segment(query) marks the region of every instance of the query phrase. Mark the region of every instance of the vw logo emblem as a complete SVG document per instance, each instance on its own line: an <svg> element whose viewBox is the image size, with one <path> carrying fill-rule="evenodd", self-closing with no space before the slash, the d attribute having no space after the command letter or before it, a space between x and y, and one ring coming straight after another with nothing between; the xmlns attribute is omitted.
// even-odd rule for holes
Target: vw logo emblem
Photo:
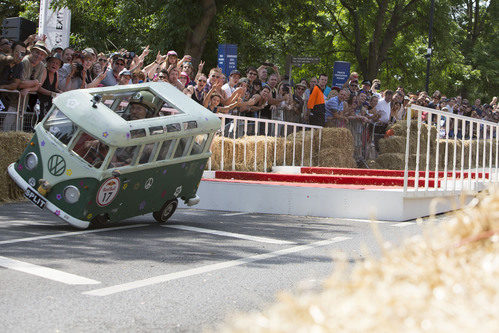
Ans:
<svg viewBox="0 0 499 333"><path fill-rule="evenodd" d="M48 169L51 174L55 176L59 176L63 174L66 168L66 163L62 156L58 155L54 155L49 158L48 163Z"/></svg>

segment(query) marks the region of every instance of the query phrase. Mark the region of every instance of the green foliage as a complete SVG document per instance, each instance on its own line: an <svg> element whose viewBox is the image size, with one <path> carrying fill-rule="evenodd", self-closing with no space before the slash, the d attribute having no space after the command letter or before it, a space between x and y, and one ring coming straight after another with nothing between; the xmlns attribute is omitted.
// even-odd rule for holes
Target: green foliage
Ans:
<svg viewBox="0 0 499 333"><path fill-rule="evenodd" d="M216 15L207 28L206 43L199 56L206 61L205 70L216 66L218 43L238 44L238 67L243 71L250 65L258 67L262 62L273 62L279 66L281 74L288 70L287 56L312 56L321 58L321 63L293 67L293 80L325 73L332 77L334 62L339 60L352 62L352 71L358 71L362 77L376 76L382 80L383 88L395 88L400 84L412 92L424 89L427 62L425 57L428 40L430 1L416 0L298 0L291 1L272 0L211 0L216 6ZM172 48L183 54L187 47L186 39L206 13L202 4L210 0L145 0L139 2L128 0L56 0L56 6L68 6L72 11L72 28L71 43L78 48L91 46L108 53L121 47L138 53L148 44L152 50L148 60L152 60L158 49L164 54ZM433 50L431 61L430 92L438 89L449 96L458 94L488 99L497 93L499 82L499 34L496 19L498 12L498 1L460 0L435 0L435 14L433 34ZM37 17L39 1L0 0L0 18L21 15L34 21ZM373 43L377 24L380 31L378 41L388 36L385 53L379 46L374 54L370 47ZM378 12L379 6L386 2L386 9ZM397 23L390 28L395 19Z"/></svg>

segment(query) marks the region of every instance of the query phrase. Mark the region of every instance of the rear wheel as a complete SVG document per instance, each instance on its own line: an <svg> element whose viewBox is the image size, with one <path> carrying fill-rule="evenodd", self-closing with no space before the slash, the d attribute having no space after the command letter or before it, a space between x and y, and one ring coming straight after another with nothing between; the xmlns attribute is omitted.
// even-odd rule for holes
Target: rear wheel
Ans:
<svg viewBox="0 0 499 333"><path fill-rule="evenodd" d="M157 222L162 223L166 223L168 220L174 213L178 205L178 200L176 199L172 199L174 200L168 200L162 207L159 211L153 212L153 216Z"/></svg>

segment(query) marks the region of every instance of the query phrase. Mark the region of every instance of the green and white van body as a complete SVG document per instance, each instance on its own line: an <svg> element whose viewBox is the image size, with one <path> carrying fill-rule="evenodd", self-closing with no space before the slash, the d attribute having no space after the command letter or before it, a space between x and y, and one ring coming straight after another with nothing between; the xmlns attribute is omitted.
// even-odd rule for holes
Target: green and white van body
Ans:
<svg viewBox="0 0 499 333"><path fill-rule="evenodd" d="M217 116L169 84L162 82L69 91L54 98L52 108L43 121L36 126L33 138L19 159L8 167L8 173L34 203L49 210L75 227L86 228L98 217L111 221L118 221L131 217L157 211L169 200L180 199L190 206L200 201L196 194L206 163L211 155L209 148L216 131L220 129L220 121ZM148 91L154 94L158 107L153 117L137 120L126 120L120 114L120 106L126 107L126 100L140 91ZM78 153L84 137L101 149L99 162L91 162L88 154ZM117 156L125 150L130 156L124 164L117 164Z"/></svg>

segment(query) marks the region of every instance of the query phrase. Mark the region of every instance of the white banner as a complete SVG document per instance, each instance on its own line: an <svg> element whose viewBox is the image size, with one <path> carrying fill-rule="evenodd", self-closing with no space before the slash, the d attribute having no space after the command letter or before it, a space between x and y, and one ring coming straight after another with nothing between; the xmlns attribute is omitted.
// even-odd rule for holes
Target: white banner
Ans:
<svg viewBox="0 0 499 333"><path fill-rule="evenodd" d="M70 10L66 8L61 8L54 11L50 7L52 0L41 0L40 4L39 27L39 34L41 35L45 34L47 36L46 43L47 48L50 50L55 47L67 48L69 45L71 14Z"/></svg>

